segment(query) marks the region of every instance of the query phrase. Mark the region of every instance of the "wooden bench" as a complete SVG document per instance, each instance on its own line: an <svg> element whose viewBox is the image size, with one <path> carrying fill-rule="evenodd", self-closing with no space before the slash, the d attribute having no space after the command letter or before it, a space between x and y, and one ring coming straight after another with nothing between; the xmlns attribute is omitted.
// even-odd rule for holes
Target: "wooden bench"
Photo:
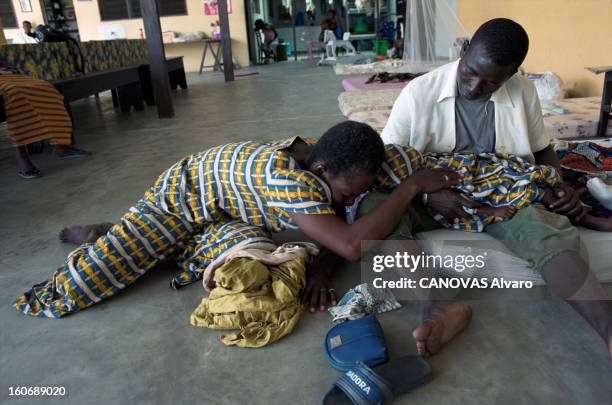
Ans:
<svg viewBox="0 0 612 405"><path fill-rule="evenodd" d="M144 109L144 101L141 89L141 79L139 73L139 66L133 66L131 67L113 69L99 72L95 72L80 76L76 76L71 78L50 81L54 86L64 97L64 102L66 109L71 116L70 102L85 98L107 90L112 90L118 104L123 112L128 112L132 106L139 111ZM6 121L6 116L2 96L0 94L0 122Z"/></svg>
<svg viewBox="0 0 612 405"><path fill-rule="evenodd" d="M179 86L183 89L187 89L187 84L183 61L183 56L178 56L180 57L167 58L166 62L169 78L170 86L174 91ZM155 105L154 93L151 78L150 66L147 64L139 65L139 72L143 97L148 106Z"/></svg>
<svg viewBox="0 0 612 405"><path fill-rule="evenodd" d="M122 68L112 69L98 72L94 72L84 75L65 79L50 81L64 97L65 104L94 95L101 92L111 90L114 94L122 111L128 113L131 107L139 111L144 110L144 102L141 89L141 85L138 66L131 66Z"/></svg>

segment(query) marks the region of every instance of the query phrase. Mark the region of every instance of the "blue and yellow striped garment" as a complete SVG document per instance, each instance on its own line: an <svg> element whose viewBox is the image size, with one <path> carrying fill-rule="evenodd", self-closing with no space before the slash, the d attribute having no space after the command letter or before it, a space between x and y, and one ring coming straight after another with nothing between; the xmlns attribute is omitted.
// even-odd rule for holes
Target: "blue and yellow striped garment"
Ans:
<svg viewBox="0 0 612 405"><path fill-rule="evenodd" d="M121 291L161 261L169 259L177 261L182 271L173 281L173 285L177 288L200 279L205 268L218 256L229 249L260 242L273 243L269 233L296 227L289 214L298 213L321 215L335 215L331 202L331 191L326 183L312 173L298 167L294 159L281 150L293 144L295 138L280 142L264 144L253 142L235 143L217 147L183 158L162 174L139 202L122 217L120 224L115 225L93 244L82 245L70 254L65 264L55 271L51 279L35 286L18 298L14 306L21 312L35 316L57 318L90 306ZM388 161L380 178L380 185L391 185L395 181L386 174L403 173L408 158L399 159L397 155L404 148L388 148ZM306 143L313 145L316 140L306 139ZM392 169L393 165L399 165L397 172Z"/></svg>
<svg viewBox="0 0 612 405"><path fill-rule="evenodd" d="M454 188L476 202L494 207L513 206L519 209L529 205L539 205L543 196L543 186L553 187L560 183L561 179L555 169L549 166L532 164L517 156L501 153L464 154L444 153L429 153L422 156L410 147L400 147L396 145L387 145L388 155L390 150L396 150L392 155L392 164L386 163L383 167L387 173L387 182L383 185L394 186L420 168L452 169L463 174L463 181ZM452 222L447 220L444 216L428 207L428 211L434 219L446 228L474 232L482 232L486 225L504 220L501 218L480 216L476 213L471 214L471 219L458 219Z"/></svg>

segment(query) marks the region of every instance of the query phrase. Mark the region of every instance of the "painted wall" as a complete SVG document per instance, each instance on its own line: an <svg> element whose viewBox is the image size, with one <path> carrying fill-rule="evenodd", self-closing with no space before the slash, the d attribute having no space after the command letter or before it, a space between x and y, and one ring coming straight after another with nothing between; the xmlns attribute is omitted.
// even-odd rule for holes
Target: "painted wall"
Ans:
<svg viewBox="0 0 612 405"><path fill-rule="evenodd" d="M80 35L82 41L95 40L99 39L98 25L123 25L127 38L140 38L140 29L144 27L141 19L119 20L101 22L97 0L89 1L75 1L74 4ZM196 31L203 31L210 37L212 30L210 23L218 19L218 16L204 16L203 0L186 0L188 14L184 16L161 17L161 26L163 31L191 32ZM249 61L244 2L240 0L232 0L232 12L229 16L230 26L230 34L232 38L232 48L235 61L241 66L248 66ZM167 57L183 55L186 71L196 71L199 67L203 49L203 44L199 44L172 44L166 46L166 53ZM44 23L39 1L32 0L33 13L17 13L17 17L20 24L25 19L33 21L34 25ZM3 30L8 38L14 36L19 30ZM212 65L213 61L212 56L209 51L205 64ZM18 0L13 0L16 10L20 9Z"/></svg>
<svg viewBox="0 0 612 405"><path fill-rule="evenodd" d="M607 0L457 0L458 17L472 34L484 22L492 18L501 17L510 18L520 23L528 32L530 39L530 51L522 68L532 72L549 70L557 73L569 87L571 96L581 97L602 95L603 75L595 75L584 69L585 66L602 66L612 65L612 1Z"/></svg>

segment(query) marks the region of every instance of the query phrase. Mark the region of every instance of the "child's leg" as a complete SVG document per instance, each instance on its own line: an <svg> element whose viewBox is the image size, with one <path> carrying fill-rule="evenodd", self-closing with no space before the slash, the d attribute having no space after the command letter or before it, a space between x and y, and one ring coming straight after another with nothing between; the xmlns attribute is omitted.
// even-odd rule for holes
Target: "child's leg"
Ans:
<svg viewBox="0 0 612 405"><path fill-rule="evenodd" d="M477 212L480 216L501 218L504 219L511 219L515 214L517 210L516 207L508 205L509 206L492 207L487 205L481 204L476 208Z"/></svg>
<svg viewBox="0 0 612 405"><path fill-rule="evenodd" d="M145 196L123 216L121 223L111 228L93 244L84 244L70 254L64 265L54 272L50 280L36 285L19 297L14 305L21 312L35 316L57 318L88 307L119 292L134 282L151 268L183 246L185 240L191 237L194 231L192 225L174 215L165 214Z"/></svg>

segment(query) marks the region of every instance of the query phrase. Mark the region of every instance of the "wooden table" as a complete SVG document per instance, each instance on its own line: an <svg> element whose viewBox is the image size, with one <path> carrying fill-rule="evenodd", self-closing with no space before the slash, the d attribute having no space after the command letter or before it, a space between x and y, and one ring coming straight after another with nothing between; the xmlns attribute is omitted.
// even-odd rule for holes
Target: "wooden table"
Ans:
<svg viewBox="0 0 612 405"><path fill-rule="evenodd" d="M201 75L204 68L213 68L213 71L220 71L224 62L221 61L223 48L222 41L221 39L213 39L208 38L200 40L193 41L173 42L167 42L163 45L175 45L200 43L204 44L203 52L199 69L199 74ZM211 65L204 65L206 56L209 49L212 54L215 62ZM234 61L234 67L239 65ZM216 47L214 46L216 43Z"/></svg>
<svg viewBox="0 0 612 405"><path fill-rule="evenodd" d="M221 39L204 39L204 48L199 70L199 74L201 75L204 68L212 67L214 71L220 71L220 64L221 66L220 58L222 54L222 43ZM206 55L209 48L214 58L214 64L206 66L204 64ZM217 48L216 53L213 44L217 44Z"/></svg>

